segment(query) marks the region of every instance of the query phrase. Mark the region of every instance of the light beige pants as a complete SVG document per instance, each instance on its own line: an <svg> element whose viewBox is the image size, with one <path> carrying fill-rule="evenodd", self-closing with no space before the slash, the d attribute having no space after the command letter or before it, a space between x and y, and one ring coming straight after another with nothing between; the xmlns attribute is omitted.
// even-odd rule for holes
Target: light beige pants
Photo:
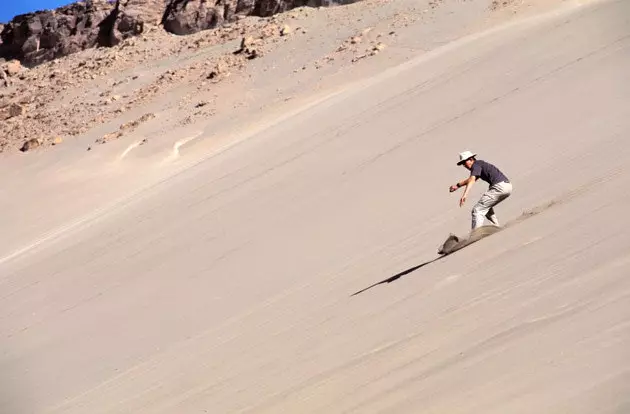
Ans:
<svg viewBox="0 0 630 414"><path fill-rule="evenodd" d="M491 224L495 226L500 226L493 207L511 195L512 191L512 183L500 182L490 187L482 196L472 209L472 228L473 230L483 225L484 219L488 219Z"/></svg>

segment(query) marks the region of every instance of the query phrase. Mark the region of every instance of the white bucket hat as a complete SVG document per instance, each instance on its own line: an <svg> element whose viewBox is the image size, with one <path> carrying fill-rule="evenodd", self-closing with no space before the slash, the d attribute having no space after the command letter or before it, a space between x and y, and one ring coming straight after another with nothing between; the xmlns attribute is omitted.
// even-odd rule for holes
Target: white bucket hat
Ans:
<svg viewBox="0 0 630 414"><path fill-rule="evenodd" d="M477 155L477 153L474 153L470 151L464 151L459 154L459 160L457 163L457 165L461 165L467 160L470 158L478 156Z"/></svg>

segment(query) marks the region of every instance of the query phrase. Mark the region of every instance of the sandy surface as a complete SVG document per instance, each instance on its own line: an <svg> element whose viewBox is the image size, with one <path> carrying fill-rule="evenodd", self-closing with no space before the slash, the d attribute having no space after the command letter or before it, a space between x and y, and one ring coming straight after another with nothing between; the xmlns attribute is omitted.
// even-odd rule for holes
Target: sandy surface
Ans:
<svg viewBox="0 0 630 414"><path fill-rule="evenodd" d="M86 152L102 132L88 132L57 147L25 154L5 153L1 157L0 326L0 413L16 413L625 413L630 411L630 279L630 235L628 231L630 132L630 3L626 1L567 2L491 11L487 2L443 2L433 6L402 1L309 12L307 37L292 36L285 47L272 48L238 75L250 83L222 83L244 103L174 128L164 120L175 113L166 95L151 104L157 117L144 129ZM514 195L498 208L499 219L510 227L439 261L352 297L352 293L436 257L436 250L449 232L465 233L469 226L469 209L484 187L477 185L466 208L460 209L447 187L466 172L455 164L457 152L470 148L501 167L514 183ZM370 50L384 35L393 37L378 54L356 60L365 50L345 50L326 66L301 68L335 51L346 39L380 23L366 49ZM393 16L398 8L419 19L407 21L376 15L373 10ZM172 93L185 97L187 85L178 85ZM339 32L316 30L337 23Z"/></svg>

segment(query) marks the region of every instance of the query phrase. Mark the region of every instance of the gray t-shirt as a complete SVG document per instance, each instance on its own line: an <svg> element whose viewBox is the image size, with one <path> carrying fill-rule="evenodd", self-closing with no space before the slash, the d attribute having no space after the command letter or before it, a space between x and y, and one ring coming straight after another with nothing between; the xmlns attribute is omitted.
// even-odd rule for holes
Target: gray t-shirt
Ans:
<svg viewBox="0 0 630 414"><path fill-rule="evenodd" d="M491 164L482 160L476 160L473 165L471 169L471 176L475 176L478 180L480 178L485 181L491 186L498 183L503 182L509 182L508 178L501 172L498 168Z"/></svg>

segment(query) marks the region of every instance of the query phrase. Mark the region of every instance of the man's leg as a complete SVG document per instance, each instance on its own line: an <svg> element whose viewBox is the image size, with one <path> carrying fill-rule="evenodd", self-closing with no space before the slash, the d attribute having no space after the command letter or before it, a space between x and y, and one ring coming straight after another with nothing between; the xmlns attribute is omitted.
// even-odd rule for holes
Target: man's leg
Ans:
<svg viewBox="0 0 630 414"><path fill-rule="evenodd" d="M494 208L490 208L485 216L492 225L499 227L499 224L498 219L495 213Z"/></svg>
<svg viewBox="0 0 630 414"><path fill-rule="evenodd" d="M482 196L475 206L473 207L472 214L472 230L482 226L485 218L487 218L493 225L498 226L498 220L494 211L493 207L511 195L512 185L509 183L500 183L493 186L487 191Z"/></svg>
<svg viewBox="0 0 630 414"><path fill-rule="evenodd" d="M472 210L472 230L483 226L484 220L489 211L491 207L491 199L488 195L489 191L484 193L480 199L475 205Z"/></svg>

